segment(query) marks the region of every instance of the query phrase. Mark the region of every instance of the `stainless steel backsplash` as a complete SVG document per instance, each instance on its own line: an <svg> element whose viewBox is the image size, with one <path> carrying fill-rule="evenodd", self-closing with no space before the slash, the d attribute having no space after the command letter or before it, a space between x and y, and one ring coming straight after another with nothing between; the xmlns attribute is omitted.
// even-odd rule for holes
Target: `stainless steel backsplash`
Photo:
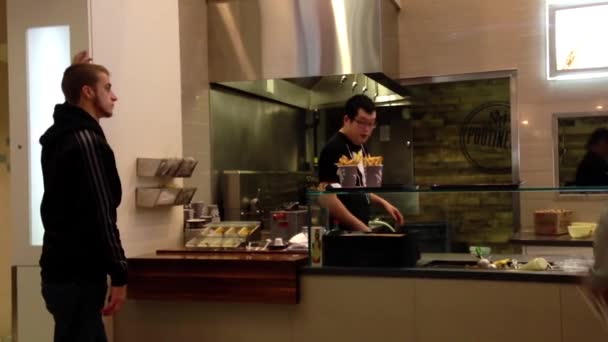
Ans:
<svg viewBox="0 0 608 342"><path fill-rule="evenodd" d="M220 179L220 187L222 195L220 203L223 208L225 220L258 220L267 221L270 211L278 209L286 202L298 202L303 203L305 199L305 189L310 180L311 172L257 171L228 170L222 173Z"/></svg>
<svg viewBox="0 0 608 342"><path fill-rule="evenodd" d="M304 132L305 111L285 105L257 98L246 94L238 93L227 89L214 87L210 92L210 107L212 131L212 150L213 170L221 170L298 171L304 162Z"/></svg>
<svg viewBox="0 0 608 342"><path fill-rule="evenodd" d="M238 199L231 202L226 209L240 210L240 206L233 208L244 196L250 199L256 196L257 189L261 187L264 198L261 202L265 210L273 209L284 201L298 201L297 186L293 186L293 182L302 178L298 172L308 167L306 163L305 144L305 123L306 111L221 87L213 86L210 92L210 101L212 133L212 170L213 201L221 204L228 195L223 174L225 170L246 170L255 172L243 173L242 184L234 190ZM232 220L237 218L231 214Z"/></svg>

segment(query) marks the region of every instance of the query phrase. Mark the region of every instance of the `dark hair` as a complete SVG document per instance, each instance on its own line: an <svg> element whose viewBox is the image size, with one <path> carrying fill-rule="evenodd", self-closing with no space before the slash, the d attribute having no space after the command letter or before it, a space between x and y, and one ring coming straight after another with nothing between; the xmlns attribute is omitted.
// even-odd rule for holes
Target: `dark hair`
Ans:
<svg viewBox="0 0 608 342"><path fill-rule="evenodd" d="M603 142L608 142L608 129L604 128L598 128L591 134L587 142L586 147L588 149L592 146L600 142L605 141Z"/></svg>
<svg viewBox="0 0 608 342"><path fill-rule="evenodd" d="M82 87L86 85L90 86L94 86L99 79L99 74L102 73L109 75L109 71L104 67L100 65L88 63L80 63L69 66L64 72L61 87L67 102L74 105L78 104Z"/></svg>
<svg viewBox="0 0 608 342"><path fill-rule="evenodd" d="M348 119L354 120L358 113L359 109L361 109L365 112L369 114L373 113L376 108L374 102L368 97L364 95L354 95L346 102L345 107L345 114L350 118Z"/></svg>

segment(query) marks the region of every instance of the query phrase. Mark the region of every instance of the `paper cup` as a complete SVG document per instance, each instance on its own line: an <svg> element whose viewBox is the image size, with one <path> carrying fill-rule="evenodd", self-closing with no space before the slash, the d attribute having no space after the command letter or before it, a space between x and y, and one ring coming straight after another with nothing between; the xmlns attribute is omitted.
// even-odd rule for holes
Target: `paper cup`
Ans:
<svg viewBox="0 0 608 342"><path fill-rule="evenodd" d="M358 168L355 164L351 166L338 166L338 174L341 186L344 187L356 187L357 185L358 172Z"/></svg>
<svg viewBox="0 0 608 342"><path fill-rule="evenodd" d="M366 186L369 187L381 187L382 185L383 167L382 165L378 166L367 166L365 167L366 177Z"/></svg>

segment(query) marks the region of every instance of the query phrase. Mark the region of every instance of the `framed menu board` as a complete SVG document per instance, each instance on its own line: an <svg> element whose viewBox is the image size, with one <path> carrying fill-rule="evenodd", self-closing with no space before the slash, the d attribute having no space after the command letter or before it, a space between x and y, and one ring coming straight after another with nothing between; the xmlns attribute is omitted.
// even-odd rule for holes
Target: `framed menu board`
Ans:
<svg viewBox="0 0 608 342"><path fill-rule="evenodd" d="M608 77L608 46L605 42L608 29L608 1L554 1L549 0L547 9L548 23L547 29L548 49L548 79L569 79L599 77Z"/></svg>

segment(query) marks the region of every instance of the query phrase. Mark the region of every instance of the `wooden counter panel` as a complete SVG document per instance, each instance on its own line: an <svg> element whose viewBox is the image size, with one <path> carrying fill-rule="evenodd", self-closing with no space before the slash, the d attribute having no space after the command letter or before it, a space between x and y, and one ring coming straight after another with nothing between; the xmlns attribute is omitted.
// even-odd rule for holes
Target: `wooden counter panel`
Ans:
<svg viewBox="0 0 608 342"><path fill-rule="evenodd" d="M147 300L198 300L205 301L295 304L299 302L299 268L306 263L307 256L287 254L260 255L253 253L218 254L210 253L196 253L196 255L186 253L169 255L161 254L153 254L129 259L129 298Z"/></svg>

